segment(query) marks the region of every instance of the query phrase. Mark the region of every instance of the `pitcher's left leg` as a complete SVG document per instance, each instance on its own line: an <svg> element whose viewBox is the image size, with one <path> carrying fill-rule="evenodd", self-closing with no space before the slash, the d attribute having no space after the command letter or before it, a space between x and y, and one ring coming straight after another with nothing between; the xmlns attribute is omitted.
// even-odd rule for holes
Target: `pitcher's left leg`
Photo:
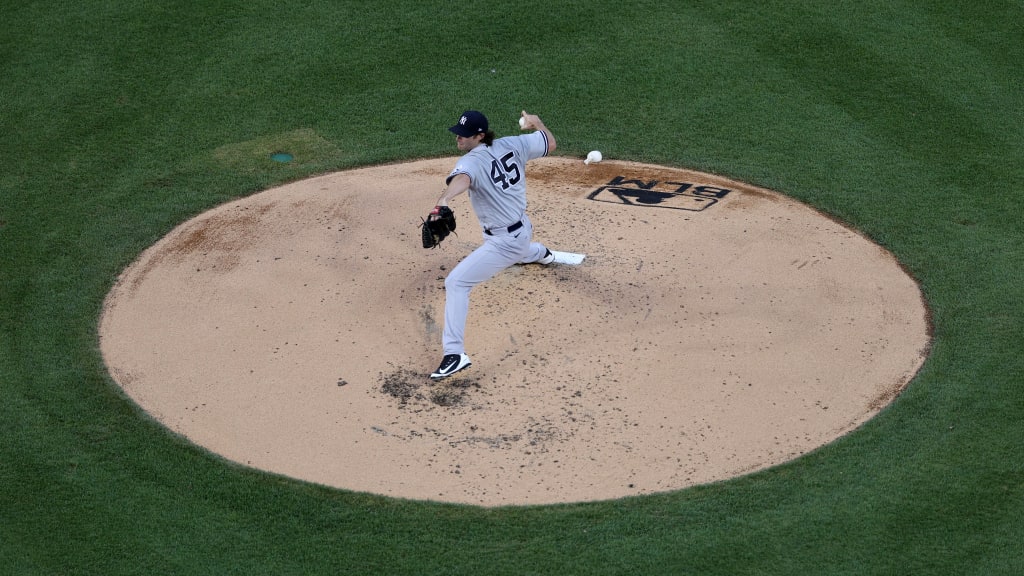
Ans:
<svg viewBox="0 0 1024 576"><path fill-rule="evenodd" d="M466 320L468 315L470 292L474 286L487 280L511 264L508 258L491 242L486 241L464 259L450 272L445 281L446 299L443 338L443 349L445 355L465 353L464 341Z"/></svg>

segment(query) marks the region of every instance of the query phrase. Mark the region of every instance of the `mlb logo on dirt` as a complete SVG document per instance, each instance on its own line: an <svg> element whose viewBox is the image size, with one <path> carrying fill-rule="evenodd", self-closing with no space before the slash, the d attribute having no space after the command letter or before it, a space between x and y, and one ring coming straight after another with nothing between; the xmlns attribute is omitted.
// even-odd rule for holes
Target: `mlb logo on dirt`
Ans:
<svg viewBox="0 0 1024 576"><path fill-rule="evenodd" d="M619 203L634 206L642 206L694 211L703 211L710 207L732 191L729 189L707 185L699 185L692 183L651 180L627 179L622 176L617 176L605 185L600 187L589 194L588 199L604 202Z"/></svg>

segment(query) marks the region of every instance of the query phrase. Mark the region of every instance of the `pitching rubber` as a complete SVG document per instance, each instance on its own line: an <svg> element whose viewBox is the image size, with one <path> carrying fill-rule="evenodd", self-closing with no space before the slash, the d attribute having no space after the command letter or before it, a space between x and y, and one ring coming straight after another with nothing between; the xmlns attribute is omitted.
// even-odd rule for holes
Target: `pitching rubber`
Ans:
<svg viewBox="0 0 1024 576"><path fill-rule="evenodd" d="M573 265L578 265L582 263L586 256L583 254L556 251L552 250L552 254L554 255L554 263Z"/></svg>

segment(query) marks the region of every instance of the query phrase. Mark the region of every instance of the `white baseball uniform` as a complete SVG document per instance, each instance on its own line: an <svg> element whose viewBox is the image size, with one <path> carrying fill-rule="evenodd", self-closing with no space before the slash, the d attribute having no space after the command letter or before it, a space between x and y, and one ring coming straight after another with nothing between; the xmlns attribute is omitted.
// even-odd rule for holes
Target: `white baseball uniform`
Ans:
<svg viewBox="0 0 1024 576"><path fill-rule="evenodd" d="M443 339L444 355L465 353L464 334L469 305L469 295L472 288L513 264L537 262L545 256L547 249L542 244L531 241L533 231L532 224L526 214L526 161L548 155L548 141L542 130L532 133L496 139L491 146L482 144L468 152L460 159L448 177L447 182L457 175L465 174L470 178L469 199L484 233L484 243L465 258L450 272L445 281L446 299Z"/></svg>

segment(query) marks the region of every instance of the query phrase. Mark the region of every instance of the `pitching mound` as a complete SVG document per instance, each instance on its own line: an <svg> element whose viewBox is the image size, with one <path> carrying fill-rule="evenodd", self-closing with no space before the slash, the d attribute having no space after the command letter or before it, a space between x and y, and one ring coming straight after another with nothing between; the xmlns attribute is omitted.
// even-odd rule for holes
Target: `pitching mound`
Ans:
<svg viewBox="0 0 1024 576"><path fill-rule="evenodd" d="M538 240L555 250L586 254L582 265L514 266L474 290L466 335L473 367L439 384L426 378L440 360L445 274L482 240L467 198L455 199L459 233L438 250L422 250L417 226L437 198L454 157L348 171L297 182L218 207L178 227L127 268L109 296L100 327L102 352L113 377L141 407L172 430L232 461L312 482L387 495L492 506L596 500L671 490L739 475L791 459L853 430L893 399L922 365L929 343L926 309L917 287L888 252L825 216L782 195L718 177L665 167L608 161L586 166L578 159L546 158L529 164L530 211Z"/></svg>

